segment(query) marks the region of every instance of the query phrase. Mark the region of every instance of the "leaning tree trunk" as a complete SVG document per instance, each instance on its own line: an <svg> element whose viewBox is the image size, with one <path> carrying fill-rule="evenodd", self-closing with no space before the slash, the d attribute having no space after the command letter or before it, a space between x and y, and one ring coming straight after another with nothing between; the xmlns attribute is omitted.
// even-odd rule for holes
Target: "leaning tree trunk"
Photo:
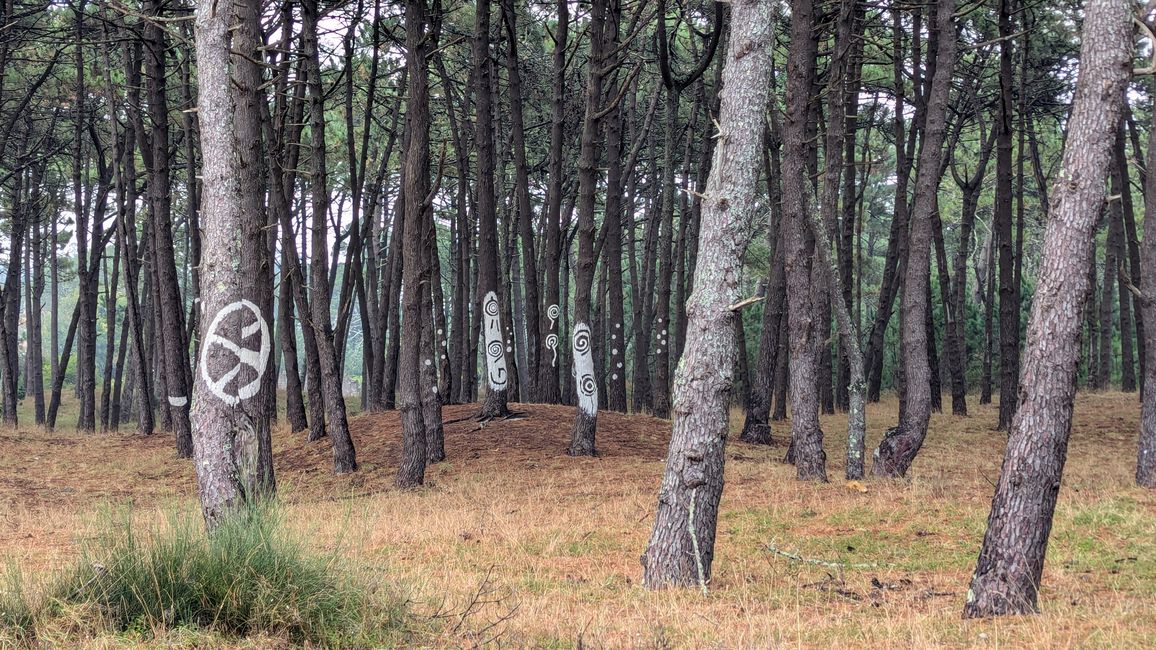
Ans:
<svg viewBox="0 0 1156 650"><path fill-rule="evenodd" d="M1010 426L1008 444L984 539L963 612L966 618L1034 612L1069 438L1080 352L1081 320L1090 287L1086 270L1091 261L1096 222L1103 203L1111 152L1131 71L1133 5L1125 0L1105 0L1087 4L1082 33L1080 68L1061 169L1051 195L1051 204L1021 373L1020 404Z"/></svg>
<svg viewBox="0 0 1156 650"><path fill-rule="evenodd" d="M262 379L269 368L273 341L267 318L259 306L270 302L272 287L261 280L260 266L268 266L264 211L258 210L260 185L252 183L257 167L242 163L247 156L256 155L260 145L259 87L262 81L259 66L259 2L217 4L206 0L198 8L195 23L199 86L198 114L203 142L202 176L206 191L201 220L206 245L202 262L201 331L203 335L191 413L194 436L194 456L203 514L210 530L232 511L273 491L272 467L264 465L269 423L268 400L273 398L269 383ZM248 15L239 21L233 11Z"/></svg>
<svg viewBox="0 0 1156 650"><path fill-rule="evenodd" d="M876 450L872 471L875 475L896 477L905 475L926 437L932 404L928 338L925 320L929 304L926 286L930 276L930 259L932 243L932 222L942 163L948 104L957 46L954 16L955 0L939 0L936 17L938 36L937 66L931 81L923 145L917 172L908 257L904 281L906 287L902 297L902 341L906 387L906 408L902 410L899 426L889 431Z"/></svg>
<svg viewBox="0 0 1156 650"><path fill-rule="evenodd" d="M326 266L326 223L330 198L326 187L324 94L319 57L317 26L319 18L317 1L302 2L302 41L308 76L307 83L311 140L310 190L312 219L310 280L311 296L310 302L312 323L319 355L320 375L324 395L326 428L333 447L335 473L355 472L357 468L355 449L349 430L342 386L341 368L336 352L330 318L331 295Z"/></svg>
<svg viewBox="0 0 1156 650"><path fill-rule="evenodd" d="M1142 400L1136 480L1139 485L1156 489L1156 112L1153 112L1153 122L1149 130L1147 165L1145 182L1146 188L1143 248L1143 258L1148 263L1140 265L1142 274L1140 288L1143 297L1138 301L1145 327L1143 333L1145 338L1142 389ZM1153 95L1156 95L1156 78L1153 82Z"/></svg>
<svg viewBox="0 0 1156 650"><path fill-rule="evenodd" d="M711 574L718 506L723 491L724 448L729 426L729 410L735 350L732 319L739 317L730 307L739 298L740 254L742 240L758 209L757 192L764 115L769 101L773 3L766 0L738 0L732 4L733 29L723 76L718 140L703 203L700 254L693 291L688 303L688 342L675 377L672 434L653 532L642 561L646 588L698 585L705 590Z"/></svg>

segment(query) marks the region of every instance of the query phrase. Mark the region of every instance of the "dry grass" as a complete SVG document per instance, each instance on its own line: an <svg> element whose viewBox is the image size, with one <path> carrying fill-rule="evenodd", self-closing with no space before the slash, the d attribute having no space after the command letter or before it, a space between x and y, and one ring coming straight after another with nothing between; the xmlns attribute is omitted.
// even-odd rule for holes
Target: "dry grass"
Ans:
<svg viewBox="0 0 1156 650"><path fill-rule="evenodd" d="M906 482L868 481L866 494L850 489L840 479L822 486L795 482L794 469L778 462L784 448L730 444L712 593L706 599L696 591L646 592L639 587L640 557L649 535L670 424L650 418L601 413L598 460L565 457L572 409L525 405L526 418L479 427L469 418L447 426L448 462L430 469L427 488L402 494L391 487L399 445L396 415L361 415L352 420L363 471L351 477L332 476L330 451L280 431L276 437L277 470L288 523L322 547L347 554L351 567L394 583L410 596L416 613L431 622L422 638L428 646L468 646L491 639L505 647L963 647L1156 647L1156 494L1132 486L1138 408L1134 394L1081 394L1041 599L1043 615L982 622L962 622L960 613L1002 456L1004 435L992 431L996 411L973 405L973 418L935 415L929 439ZM75 557L78 537L92 533L93 512L107 501L133 503L138 518L158 519L165 509L191 506L194 485L191 467L172 458L170 437L92 436L26 430L0 433L0 553L39 575ZM830 477L841 479L844 419L824 417ZM770 544L825 560L877 566L840 571L792 562L765 551ZM870 444L894 421L894 401L869 407ZM93 639L93 647L132 647L131 639ZM447 407L446 420L468 418L474 407ZM225 641L176 638L165 643L226 645ZM775 424L780 439L787 425Z"/></svg>

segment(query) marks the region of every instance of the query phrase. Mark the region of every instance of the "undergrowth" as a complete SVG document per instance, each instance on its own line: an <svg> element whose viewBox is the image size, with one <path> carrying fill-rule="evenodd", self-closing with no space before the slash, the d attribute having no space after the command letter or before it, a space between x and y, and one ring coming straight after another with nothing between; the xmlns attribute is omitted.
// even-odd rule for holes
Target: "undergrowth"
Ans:
<svg viewBox="0 0 1156 650"><path fill-rule="evenodd" d="M0 639L28 644L46 640L60 642L110 633L157 640L174 631L192 631L233 638L257 636L297 645L328 647L374 647L397 645L404 638L406 618L404 604L380 586L358 583L341 568L339 556L317 554L283 528L275 509L261 507L235 515L207 535L198 516L187 513L171 513L162 527L141 527L128 513L104 515L99 536L85 544L79 559L49 579L40 590L28 588L18 570L9 570L6 588L0 598Z"/></svg>

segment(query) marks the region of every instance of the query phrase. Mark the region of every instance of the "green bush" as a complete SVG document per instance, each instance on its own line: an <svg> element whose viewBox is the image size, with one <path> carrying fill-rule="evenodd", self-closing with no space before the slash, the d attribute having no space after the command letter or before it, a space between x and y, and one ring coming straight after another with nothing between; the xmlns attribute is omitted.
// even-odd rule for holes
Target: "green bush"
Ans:
<svg viewBox="0 0 1156 650"><path fill-rule="evenodd" d="M171 515L166 529L135 532L130 517L110 518L99 539L85 548L79 561L53 580L36 606L14 579L0 604L0 622L27 639L41 623L84 611L85 624L112 631L153 636L175 629L192 628L229 636L266 635L285 639L292 643L331 647L394 645L402 632L403 608L397 600L373 595L367 587L356 583L338 567L339 558L314 555L280 526L276 513L264 507L232 517L207 536L197 516Z"/></svg>

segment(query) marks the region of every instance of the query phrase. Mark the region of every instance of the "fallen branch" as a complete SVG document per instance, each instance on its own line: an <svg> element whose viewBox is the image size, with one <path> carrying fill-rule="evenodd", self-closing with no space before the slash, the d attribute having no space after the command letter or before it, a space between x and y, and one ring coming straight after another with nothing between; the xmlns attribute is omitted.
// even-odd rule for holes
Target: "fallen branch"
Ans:
<svg viewBox="0 0 1156 650"><path fill-rule="evenodd" d="M836 569L867 569L880 568L880 565L874 563L866 564L858 564L846 562L835 562L818 559L806 558L796 553L787 552L776 547L773 540L767 547L767 550L776 555L801 563Z"/></svg>

